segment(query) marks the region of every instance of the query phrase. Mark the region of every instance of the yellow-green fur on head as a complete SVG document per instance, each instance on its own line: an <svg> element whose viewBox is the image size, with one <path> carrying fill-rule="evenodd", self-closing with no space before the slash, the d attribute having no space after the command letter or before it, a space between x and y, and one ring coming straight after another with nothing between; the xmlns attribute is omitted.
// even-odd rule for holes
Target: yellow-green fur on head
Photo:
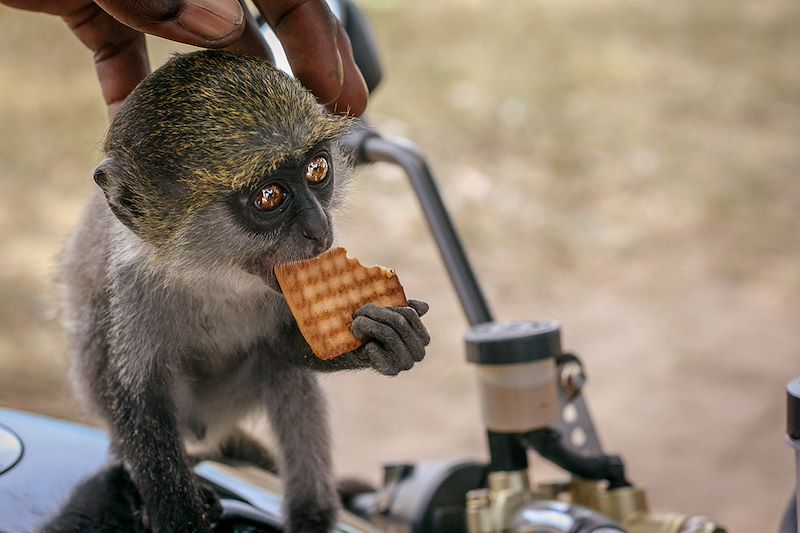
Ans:
<svg viewBox="0 0 800 533"><path fill-rule="evenodd" d="M155 240L163 240L194 211L206 205L221 194L252 187L282 164L299 158L318 143L339 137L351 127L352 120L330 114L295 80L261 59L218 51L203 51L174 57L141 83L128 98L110 126L103 149L128 188L130 209L139 216L136 230Z"/></svg>

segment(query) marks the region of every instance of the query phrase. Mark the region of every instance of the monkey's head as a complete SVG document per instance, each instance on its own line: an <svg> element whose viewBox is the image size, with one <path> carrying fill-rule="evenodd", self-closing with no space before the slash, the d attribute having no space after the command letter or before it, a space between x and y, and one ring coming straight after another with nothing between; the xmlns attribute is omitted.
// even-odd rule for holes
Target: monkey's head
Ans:
<svg viewBox="0 0 800 533"><path fill-rule="evenodd" d="M277 289L272 267L283 262L312 257L330 248L333 238L331 214L349 166L339 149L338 138L349 130L352 120L328 114L299 83L262 60L223 52L204 51L175 57L141 83L128 98L111 125L104 146L106 156L93 175L116 217L152 248L153 256L186 275L241 269L261 277L272 289Z"/></svg>

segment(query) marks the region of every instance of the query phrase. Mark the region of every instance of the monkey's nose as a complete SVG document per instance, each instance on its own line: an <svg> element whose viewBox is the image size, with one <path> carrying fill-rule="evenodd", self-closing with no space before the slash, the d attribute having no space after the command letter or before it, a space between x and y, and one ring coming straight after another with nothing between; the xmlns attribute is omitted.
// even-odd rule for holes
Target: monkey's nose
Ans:
<svg viewBox="0 0 800 533"><path fill-rule="evenodd" d="M318 233L302 229L302 235L311 242L311 253L315 256L325 252L330 245L330 240L326 232L322 232Z"/></svg>
<svg viewBox="0 0 800 533"><path fill-rule="evenodd" d="M331 229L324 210L317 202L309 202L298 218L298 227L301 231L302 236L312 245L312 249L315 254L321 253L326 249L331 236Z"/></svg>
<svg viewBox="0 0 800 533"><path fill-rule="evenodd" d="M327 239L325 232L316 232L305 230L302 230L302 235L311 242L313 252L315 255L324 252L327 247L326 245Z"/></svg>

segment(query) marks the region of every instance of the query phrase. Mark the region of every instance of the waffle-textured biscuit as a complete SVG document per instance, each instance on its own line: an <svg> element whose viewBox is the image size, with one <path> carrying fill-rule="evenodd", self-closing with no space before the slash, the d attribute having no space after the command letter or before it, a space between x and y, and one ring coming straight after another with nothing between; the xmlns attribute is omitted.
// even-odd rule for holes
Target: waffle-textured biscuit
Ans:
<svg viewBox="0 0 800 533"><path fill-rule="evenodd" d="M356 259L347 257L347 251L343 248L335 248L315 258L277 266L275 273L283 293L304 337L317 357L324 360L331 359L357 348L364 344L351 333L353 313L365 304L370 303L383 307L399 307L408 305L403 289L394 271L380 266L364 267Z"/></svg>

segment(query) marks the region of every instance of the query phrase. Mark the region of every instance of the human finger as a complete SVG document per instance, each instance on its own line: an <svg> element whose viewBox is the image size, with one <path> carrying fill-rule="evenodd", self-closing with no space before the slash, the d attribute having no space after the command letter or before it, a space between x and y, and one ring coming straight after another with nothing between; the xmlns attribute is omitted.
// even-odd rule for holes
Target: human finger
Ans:
<svg viewBox="0 0 800 533"><path fill-rule="evenodd" d="M324 0L254 0L256 5L275 32L281 42L295 77L316 96L319 101L326 105L335 102L341 93L343 77L342 61L337 44L337 31L335 18Z"/></svg>
<svg viewBox="0 0 800 533"><path fill-rule="evenodd" d="M92 0L0 0L0 5L6 5L10 7L25 10L46 13L56 15L62 15L81 8Z"/></svg>
<svg viewBox="0 0 800 533"><path fill-rule="evenodd" d="M225 47L224 50L245 54L266 59L274 64L274 57L271 50L261 32L257 22L250 11L244 8L244 19L245 27L240 37L231 44Z"/></svg>
<svg viewBox="0 0 800 533"><path fill-rule="evenodd" d="M328 110L336 113L359 116L365 111L368 101L368 90L363 76L355 62L350 41L341 24L337 21L337 45L342 64L343 76L340 93L335 101L327 105Z"/></svg>
<svg viewBox="0 0 800 533"><path fill-rule="evenodd" d="M220 48L231 44L240 37L245 28L244 19L244 11L238 0L140 0L136 2L121 2L117 0L95 0L103 9L125 25L145 33L196 46L210 48Z"/></svg>
<svg viewBox="0 0 800 533"><path fill-rule="evenodd" d="M102 94L107 106L109 117L113 118L123 101L138 83L150 73L150 68L144 35L140 32L126 26L115 19L93 2L88 2L82 8L62 16L63 19L83 44L93 52L96 71L101 87Z"/></svg>

